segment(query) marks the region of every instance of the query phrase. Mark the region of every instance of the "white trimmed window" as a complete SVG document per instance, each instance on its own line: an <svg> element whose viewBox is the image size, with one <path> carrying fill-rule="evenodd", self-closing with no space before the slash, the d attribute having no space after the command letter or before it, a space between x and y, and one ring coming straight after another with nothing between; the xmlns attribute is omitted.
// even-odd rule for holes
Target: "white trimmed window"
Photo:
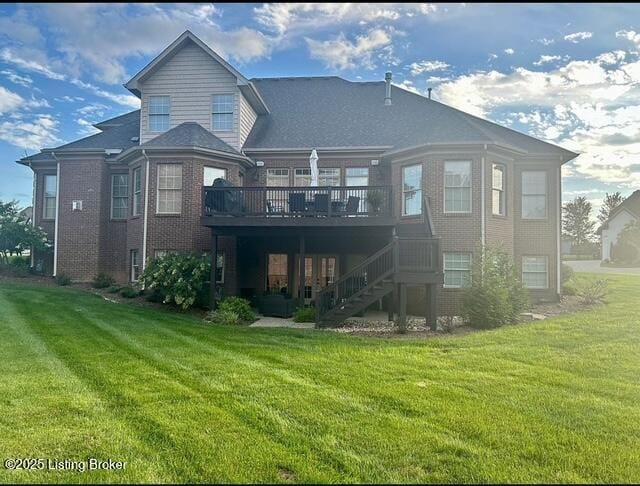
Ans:
<svg viewBox="0 0 640 486"><path fill-rule="evenodd" d="M234 128L234 118L235 94L222 94L220 95L213 95L212 122L213 131L232 131Z"/></svg>
<svg viewBox="0 0 640 486"><path fill-rule="evenodd" d="M170 96L149 96L149 132L163 132L168 130L170 126Z"/></svg>
<svg viewBox="0 0 640 486"><path fill-rule="evenodd" d="M294 171L294 187L307 187L311 185L311 172L310 168L295 168Z"/></svg>
<svg viewBox="0 0 640 486"><path fill-rule="evenodd" d="M443 257L444 269L444 288L461 288L469 286L471 282L472 258L471 253L444 253Z"/></svg>
<svg viewBox="0 0 640 486"><path fill-rule="evenodd" d="M505 189L505 175L506 169L504 165L498 164L492 164L492 211L493 215L505 216L506 212Z"/></svg>
<svg viewBox="0 0 640 486"><path fill-rule="evenodd" d="M345 174L345 182L346 186L369 186L369 171L368 167L347 167Z"/></svg>
<svg viewBox="0 0 640 486"><path fill-rule="evenodd" d="M130 277L132 282L138 282L140 275L140 262L139 257L138 250L130 250L130 258L131 272Z"/></svg>
<svg viewBox="0 0 640 486"><path fill-rule="evenodd" d="M471 162L467 161L447 161L444 165L445 174L444 177L444 213L467 213L471 212Z"/></svg>
<svg viewBox="0 0 640 486"><path fill-rule="evenodd" d="M111 219L126 219L128 206L128 174L113 174L112 177L111 206Z"/></svg>
<svg viewBox="0 0 640 486"><path fill-rule="evenodd" d="M44 188L43 211L43 219L55 219L56 217L57 182L57 175L44 175Z"/></svg>
<svg viewBox="0 0 640 486"><path fill-rule="evenodd" d="M548 278L548 256L524 256L522 262L522 278L523 286L528 289L547 289L549 285Z"/></svg>
<svg viewBox="0 0 640 486"><path fill-rule="evenodd" d="M205 186L212 186L214 181L217 179L227 179L227 173L226 169L224 169L213 167L206 167L205 165L204 170L203 178Z"/></svg>
<svg viewBox="0 0 640 486"><path fill-rule="evenodd" d="M137 216L141 215L142 211L142 194L141 187L142 183L141 176L141 168L139 167L133 170L133 208L132 215Z"/></svg>
<svg viewBox="0 0 640 486"><path fill-rule="evenodd" d="M330 186L340 186L340 168L319 168L319 186L325 187Z"/></svg>
<svg viewBox="0 0 640 486"><path fill-rule="evenodd" d="M267 176L266 185L269 187L285 187L289 186L289 169L281 168L275 168L273 169L267 169Z"/></svg>
<svg viewBox="0 0 640 486"><path fill-rule="evenodd" d="M180 214L182 202L182 165L178 164L158 164L158 185L157 208L157 213L162 214Z"/></svg>
<svg viewBox="0 0 640 486"><path fill-rule="evenodd" d="M402 215L407 216L418 215L422 214L422 164L407 166L402 168Z"/></svg>
<svg viewBox="0 0 640 486"><path fill-rule="evenodd" d="M545 219L547 216L547 175L546 171L522 171L522 219Z"/></svg>

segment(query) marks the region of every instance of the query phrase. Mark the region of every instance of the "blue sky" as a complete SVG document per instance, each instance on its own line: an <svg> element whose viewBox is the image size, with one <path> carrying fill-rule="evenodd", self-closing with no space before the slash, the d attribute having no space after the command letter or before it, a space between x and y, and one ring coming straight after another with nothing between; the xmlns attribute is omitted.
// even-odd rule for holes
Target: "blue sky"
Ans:
<svg viewBox="0 0 640 486"><path fill-rule="evenodd" d="M0 5L0 200L17 199L24 205L31 204L31 172L13 161L42 147L53 147L95 132L91 124L137 107L137 99L121 86L182 32L189 28L248 77L315 75L339 75L351 80L383 80L385 70L393 71L395 84L422 93L432 86L434 99L581 153L579 158L564 167L564 199L585 195L597 208L604 193L618 190L625 195L640 187L640 6L631 4L339 4L236 4Z"/></svg>

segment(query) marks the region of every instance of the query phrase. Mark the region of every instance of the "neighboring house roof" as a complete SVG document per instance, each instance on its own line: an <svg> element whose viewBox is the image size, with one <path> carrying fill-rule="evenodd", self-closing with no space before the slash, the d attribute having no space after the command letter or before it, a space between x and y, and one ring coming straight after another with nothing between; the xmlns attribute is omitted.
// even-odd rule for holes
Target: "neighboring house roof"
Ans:
<svg viewBox="0 0 640 486"><path fill-rule="evenodd" d="M269 114L259 116L243 148L301 148L373 146L390 146L395 150L429 144L478 143L496 143L517 148L529 153L557 154L569 160L578 155L573 152L479 118L392 85L391 106L384 105L385 82L351 82L339 77L305 77L301 78L265 78L252 80L263 97L270 110Z"/></svg>
<svg viewBox="0 0 640 486"><path fill-rule="evenodd" d="M93 124L93 126L103 131L116 126L120 126L132 122L139 122L140 118L140 109L131 112L116 116L116 117L97 123Z"/></svg>
<svg viewBox="0 0 640 486"><path fill-rule="evenodd" d="M28 206L19 211L19 214L29 220L31 220L33 215L33 208L32 206Z"/></svg>
<svg viewBox="0 0 640 486"><path fill-rule="evenodd" d="M206 129L196 122L185 122L146 142L139 147L142 149L151 147L158 148L196 147L214 150L238 155L242 155L241 153Z"/></svg>
<svg viewBox="0 0 640 486"><path fill-rule="evenodd" d="M596 233L600 234L604 229L608 229L609 223L612 220L619 214L623 211L626 211L631 214L635 218L640 220L640 190L636 190L611 212L607 221L600 226L597 230Z"/></svg>

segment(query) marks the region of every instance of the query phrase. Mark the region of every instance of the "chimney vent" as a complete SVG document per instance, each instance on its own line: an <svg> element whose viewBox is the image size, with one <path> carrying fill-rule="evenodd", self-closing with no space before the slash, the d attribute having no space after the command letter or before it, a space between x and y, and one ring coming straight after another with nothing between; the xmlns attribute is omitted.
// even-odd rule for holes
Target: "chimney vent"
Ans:
<svg viewBox="0 0 640 486"><path fill-rule="evenodd" d="M428 99L431 99L431 96L432 88L429 88L427 89L428 93Z"/></svg>
<svg viewBox="0 0 640 486"><path fill-rule="evenodd" d="M385 101L385 105L391 105L391 88L392 72L389 71L385 73L385 85L386 90Z"/></svg>

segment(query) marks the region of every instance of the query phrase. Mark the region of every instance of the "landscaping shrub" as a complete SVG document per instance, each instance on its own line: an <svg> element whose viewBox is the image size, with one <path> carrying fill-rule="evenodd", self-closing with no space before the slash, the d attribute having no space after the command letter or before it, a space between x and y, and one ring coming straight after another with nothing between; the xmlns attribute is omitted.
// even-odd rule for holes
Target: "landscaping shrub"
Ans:
<svg viewBox="0 0 640 486"><path fill-rule="evenodd" d="M612 249L612 260L617 263L622 263L634 266L640 265L640 221L628 223L619 233L617 240Z"/></svg>
<svg viewBox="0 0 640 486"><path fill-rule="evenodd" d="M127 298L134 298L138 296L139 295L139 291L131 287L127 286L122 288L121 288L119 292L122 297Z"/></svg>
<svg viewBox="0 0 640 486"><path fill-rule="evenodd" d="M71 284L72 283L72 279L67 275L63 273L58 275L55 278L56 283L61 286L67 286Z"/></svg>
<svg viewBox="0 0 640 486"><path fill-rule="evenodd" d="M571 279L574 275L574 270L570 266L566 264L562 264L561 269L561 284L565 284L571 280Z"/></svg>
<svg viewBox="0 0 640 486"><path fill-rule="evenodd" d="M577 291L575 283L573 279L572 279L562 285L562 295L573 296L577 295Z"/></svg>
<svg viewBox="0 0 640 486"><path fill-rule="evenodd" d="M606 296L608 291L608 280L601 278L588 278L580 281L576 288L576 294L584 304L591 305L604 302Z"/></svg>
<svg viewBox="0 0 640 486"><path fill-rule="evenodd" d="M155 292L162 297L162 303L174 304L184 310L193 306L210 275L210 259L198 254L169 254L164 257L152 260L146 268L141 278L141 283L150 291Z"/></svg>
<svg viewBox="0 0 640 486"><path fill-rule="evenodd" d="M232 297L234 296L223 299L218 305L218 310L225 312L231 312L236 313L240 320L246 323L250 323L256 321L256 316L248 300L238 297Z"/></svg>
<svg viewBox="0 0 640 486"><path fill-rule="evenodd" d="M247 323L240 318L240 316L236 312L229 310L219 310L221 309L211 312L205 317L205 321L209 322L213 324L224 325L241 325Z"/></svg>
<svg viewBox="0 0 640 486"><path fill-rule="evenodd" d="M113 294L118 293L121 289L121 287L117 285L111 285L107 290L108 292Z"/></svg>
<svg viewBox="0 0 640 486"><path fill-rule="evenodd" d="M92 286L97 289L110 287L115 284L115 279L109 275L104 273L99 273L92 283Z"/></svg>
<svg viewBox="0 0 640 486"><path fill-rule="evenodd" d="M465 323L475 328L495 328L511 322L515 322L519 314L528 307L528 297L526 292L523 288L510 255L501 249L487 247L478 251L473 265L471 286L464 290L462 310L462 316Z"/></svg>
<svg viewBox="0 0 640 486"><path fill-rule="evenodd" d="M315 322L316 317L315 308L306 306L308 307L298 307L294 313L293 318L294 322L298 322L302 323L309 322Z"/></svg>

